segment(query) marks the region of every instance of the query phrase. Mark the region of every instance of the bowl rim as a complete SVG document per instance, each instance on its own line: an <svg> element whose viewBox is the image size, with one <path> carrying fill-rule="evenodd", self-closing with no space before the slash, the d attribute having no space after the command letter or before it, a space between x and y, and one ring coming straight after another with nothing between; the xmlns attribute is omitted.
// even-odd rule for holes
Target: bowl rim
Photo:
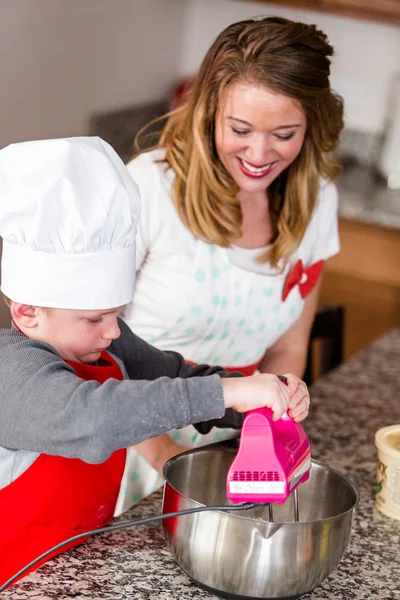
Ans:
<svg viewBox="0 0 400 600"><path fill-rule="evenodd" d="M355 510L360 501L360 494L356 485L351 479L329 466L315 459L311 459L311 463L324 468L344 480L352 489L355 495L355 500L352 506L345 511L336 515L322 519L318 519L306 521L283 521L273 522L264 521L242 515L235 514L235 512L229 513L225 511L214 510L222 515L244 520L264 525L309 525L315 523L323 523L336 520ZM166 473L172 463L176 462L179 458L189 454L196 454L203 451L214 451L220 448L224 449L224 442L220 442L215 445L211 444L188 450L173 457L164 464L163 471L163 476L165 480L163 494L162 511L164 515L164 502L166 486L170 486L177 494L196 505L200 507L209 506L205 504L193 499L176 489L168 480ZM229 445L225 448L230 449Z"/></svg>

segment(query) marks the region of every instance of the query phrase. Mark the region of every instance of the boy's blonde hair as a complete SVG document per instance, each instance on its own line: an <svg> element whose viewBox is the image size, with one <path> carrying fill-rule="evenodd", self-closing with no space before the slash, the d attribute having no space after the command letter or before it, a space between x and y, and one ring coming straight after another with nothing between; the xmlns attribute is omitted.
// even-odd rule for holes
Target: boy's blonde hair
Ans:
<svg viewBox="0 0 400 600"><path fill-rule="evenodd" d="M10 308L13 301L11 299L1 292L0 292L3 299L6 305ZM42 309L46 311L50 311L51 309L48 307L41 307Z"/></svg>
<svg viewBox="0 0 400 600"><path fill-rule="evenodd" d="M215 145L215 126L217 114L227 87L237 82L263 87L293 99L300 104L307 118L307 129L301 151L293 163L272 182L268 189L268 195L273 231L271 247L259 260L277 268L280 259L287 260L299 244L310 221L317 199L321 177L333 182L341 170L331 153L339 142L339 134L343 127L343 102L341 97L332 92L329 81L330 61L333 51L326 35L314 26L274 17L236 23L226 28L217 38L205 56L186 103L168 114L168 119L159 141L154 147L161 147L166 149L165 163L175 171L173 198L175 207L181 219L198 239L224 247L229 247L233 241L241 236L242 213L237 195L238 187L219 159ZM138 148L141 133L136 142Z"/></svg>
<svg viewBox="0 0 400 600"><path fill-rule="evenodd" d="M11 308L11 306L12 300L7 297L6 295L1 292L1 294L6 305L10 308Z"/></svg>

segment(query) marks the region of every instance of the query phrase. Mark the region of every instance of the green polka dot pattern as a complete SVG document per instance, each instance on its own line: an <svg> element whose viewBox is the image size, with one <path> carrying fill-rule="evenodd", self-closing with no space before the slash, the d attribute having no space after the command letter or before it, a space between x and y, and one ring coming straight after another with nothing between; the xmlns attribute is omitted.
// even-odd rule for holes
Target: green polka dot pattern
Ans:
<svg viewBox="0 0 400 600"><path fill-rule="evenodd" d="M206 274L204 270L202 269L197 269L197 270L194 275L195 280L200 283L204 282L206 279Z"/></svg>
<svg viewBox="0 0 400 600"><path fill-rule="evenodd" d="M214 267L212 271L214 279L215 278L219 278L221 275L221 269L218 267Z"/></svg>
<svg viewBox="0 0 400 600"><path fill-rule="evenodd" d="M269 287L265 287L262 291L262 294L266 297L271 297L273 293L273 291L272 287L268 286Z"/></svg>
<svg viewBox="0 0 400 600"><path fill-rule="evenodd" d="M142 494L140 492L137 492L133 493L131 497L132 497L132 502L135 504L139 502L142 498Z"/></svg>

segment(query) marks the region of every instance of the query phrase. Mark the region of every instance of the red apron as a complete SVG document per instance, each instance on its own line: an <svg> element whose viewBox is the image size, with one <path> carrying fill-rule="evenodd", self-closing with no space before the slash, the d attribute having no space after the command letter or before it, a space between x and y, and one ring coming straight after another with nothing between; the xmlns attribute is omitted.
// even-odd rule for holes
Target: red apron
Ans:
<svg viewBox="0 0 400 600"><path fill-rule="evenodd" d="M88 530L102 527L112 519L118 495L125 464L126 450L122 449L117 451L107 460L101 464L88 464L79 459L73 459L41 454L27 470L8 486L0 490L0 585L6 581L29 562L53 546L74 535ZM108 353L102 352L102 366L96 366L66 361L72 366L79 377L86 380L95 380L101 383L110 378L123 379L120 368ZM67 549L82 543L84 538L59 550L34 567L33 570L54 556L63 552Z"/></svg>

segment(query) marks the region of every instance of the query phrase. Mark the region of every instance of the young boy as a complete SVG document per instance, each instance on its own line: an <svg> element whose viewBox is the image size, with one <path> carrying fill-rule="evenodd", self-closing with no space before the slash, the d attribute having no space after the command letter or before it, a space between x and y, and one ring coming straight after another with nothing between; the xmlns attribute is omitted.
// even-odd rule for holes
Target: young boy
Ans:
<svg viewBox="0 0 400 600"><path fill-rule="evenodd" d="M113 515L125 462L125 448L162 433L194 423L201 433L215 425L241 428L242 412L264 405L271 407L277 419L290 407L299 420L307 414L309 398L305 384L289 374L289 389L272 374L243 378L203 365L191 368L179 354L159 351L135 336L118 317L121 308L132 299L135 274L135 233L140 211L139 189L112 148L98 138L72 138L14 144L0 151L0 234L3 239L1 292L7 297L14 326L0 332L0 584L45 550L79 532L106 525Z"/></svg>

